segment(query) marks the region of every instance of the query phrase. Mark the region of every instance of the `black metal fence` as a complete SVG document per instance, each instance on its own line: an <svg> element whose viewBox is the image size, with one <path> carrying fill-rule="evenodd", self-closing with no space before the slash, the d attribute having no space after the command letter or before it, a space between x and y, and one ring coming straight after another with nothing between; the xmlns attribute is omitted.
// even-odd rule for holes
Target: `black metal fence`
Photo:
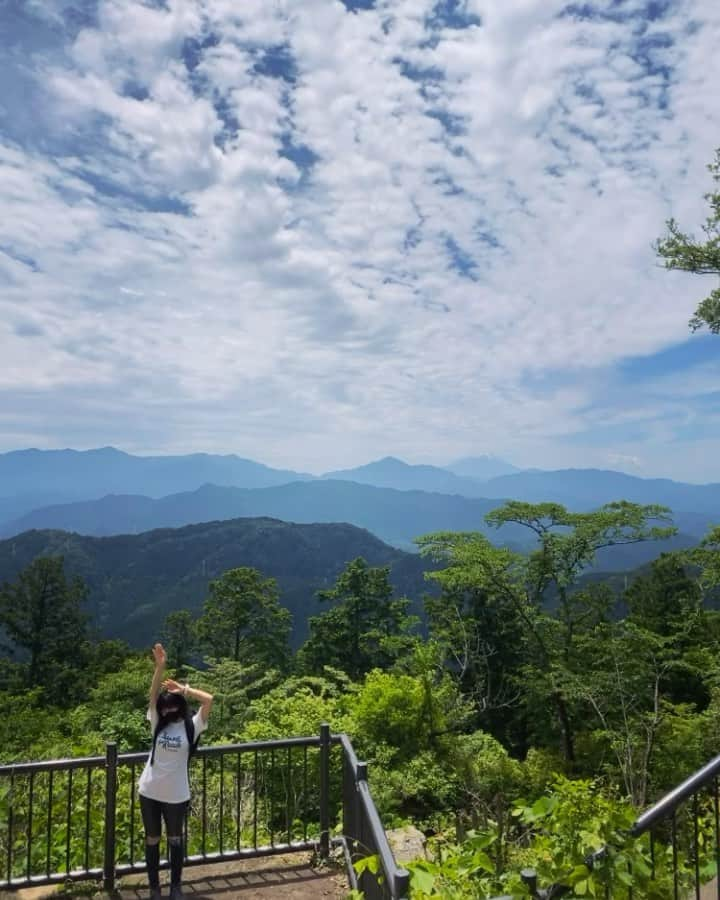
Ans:
<svg viewBox="0 0 720 900"><path fill-rule="evenodd" d="M318 736L201 747L191 763L192 795L185 836L187 866L312 850L327 858L332 844L341 845L347 864L367 854L377 854L380 862L377 874L366 872L360 878L368 899L401 900L407 896L408 874L396 865L369 790L366 766L358 761L347 735L332 735L324 724ZM59 883L68 880L103 878L105 890L112 890L118 876L145 870L143 834L136 783L147 757L147 753L119 753L111 742L104 757L0 765L0 888ZM352 865L347 873L351 884L358 885ZM342 835L331 837L339 825L342 813Z"/></svg>
<svg viewBox="0 0 720 900"><path fill-rule="evenodd" d="M367 776L367 764L358 760L347 735L339 735L338 739L343 751L343 801L342 806L343 836L341 840L352 887L363 891L366 900L392 900L409 897L409 873L397 866L370 792ZM379 877L368 868L356 879L352 863L369 856L376 858Z"/></svg>

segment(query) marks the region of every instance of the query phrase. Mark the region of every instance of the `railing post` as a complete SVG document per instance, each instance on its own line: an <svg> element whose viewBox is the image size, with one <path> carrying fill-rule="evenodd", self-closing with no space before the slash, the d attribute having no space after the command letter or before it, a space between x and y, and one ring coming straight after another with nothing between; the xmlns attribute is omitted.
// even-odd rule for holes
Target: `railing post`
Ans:
<svg viewBox="0 0 720 900"><path fill-rule="evenodd" d="M105 773L106 777L105 788L105 838L104 845L103 878L104 892L113 894L115 887L115 834L116 812L117 774L117 744L109 741L106 746Z"/></svg>
<svg viewBox="0 0 720 900"><path fill-rule="evenodd" d="M396 875L395 882L395 896L400 900L407 900L410 896L410 873L404 869Z"/></svg>
<svg viewBox="0 0 720 900"><path fill-rule="evenodd" d="M354 768L343 743L342 749L343 753L343 831L350 858L354 859L354 847L357 836L356 823L356 810L357 806L355 776Z"/></svg>
<svg viewBox="0 0 720 900"><path fill-rule="evenodd" d="M330 767L330 754L331 742L330 727L326 722L320 725L320 855L323 859L329 857L329 813L330 799L329 795Z"/></svg>

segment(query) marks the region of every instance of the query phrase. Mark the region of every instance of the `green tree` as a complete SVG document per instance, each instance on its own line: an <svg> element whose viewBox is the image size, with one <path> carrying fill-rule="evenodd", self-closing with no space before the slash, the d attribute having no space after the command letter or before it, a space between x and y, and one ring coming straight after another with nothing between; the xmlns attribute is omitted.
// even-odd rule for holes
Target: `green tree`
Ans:
<svg viewBox="0 0 720 900"><path fill-rule="evenodd" d="M522 625L515 607L504 595L476 587L463 570L457 570L443 586L439 596L427 595L424 601L430 635L441 649L445 667L456 679L463 694L474 702L477 722L523 754L528 749L523 742L523 731L518 712L519 693L516 676L522 666L525 655L522 637Z"/></svg>
<svg viewBox="0 0 720 900"><path fill-rule="evenodd" d="M103 743L108 740L117 741L122 750L137 751L147 748L150 737L150 727L146 715L148 708L148 689L152 676L152 662L149 652L145 652L129 655L117 669L102 676L92 685L85 702L70 712L68 719L73 741L74 753L91 755L102 751Z"/></svg>
<svg viewBox="0 0 720 900"><path fill-rule="evenodd" d="M409 632L416 620L406 614L410 602L405 598L394 598L389 576L389 567L369 567L366 561L359 557L348 564L332 589L318 592L319 601L336 604L325 613L309 619L310 636L299 652L300 667L309 672L321 672L324 666L337 667L354 679L358 679L373 668L385 668L406 652L412 642Z"/></svg>
<svg viewBox="0 0 720 900"><path fill-rule="evenodd" d="M280 605L278 588L274 578L265 579L256 568L240 567L228 571L209 584L209 594L197 627L200 642L216 658L228 657L248 665L255 663L280 669L286 668L289 660L288 640L291 627L291 613Z"/></svg>
<svg viewBox="0 0 720 900"><path fill-rule="evenodd" d="M696 580L687 575L683 559L676 554L663 554L653 562L649 572L636 578L625 591L623 597L628 609L628 618L645 628L661 635L667 635L683 627L689 616L695 616L702 604L702 592Z"/></svg>
<svg viewBox="0 0 720 900"><path fill-rule="evenodd" d="M188 664L191 656L196 648L197 640L195 620L188 609L180 609L169 613L165 619L161 632L161 640L166 649L171 665L179 670L184 670Z"/></svg>
<svg viewBox="0 0 720 900"><path fill-rule="evenodd" d="M565 757L570 763L575 761L574 730L571 705L564 687L566 670L583 665L577 654L577 636L607 618L612 598L605 589L578 590L578 579L603 547L668 537L676 531L669 524L668 509L658 506L642 506L624 501L608 504L593 512L573 513L555 503L533 504L511 501L488 514L486 520L497 528L510 523L523 525L535 533L538 547L526 556L492 545L484 535L477 533L438 533L418 539L422 552L448 564L446 568L428 574L445 588L471 585L510 607L522 630L520 635L526 655L523 679L534 699L552 703L560 730Z"/></svg>
<svg viewBox="0 0 720 900"><path fill-rule="evenodd" d="M86 587L78 577L69 581L65 578L63 557L43 557L35 560L19 575L16 583L6 583L0 589L0 627L6 638L6 649L23 664L28 687L42 687L50 701L67 702L77 698L85 686L78 682L77 673L83 666L88 656L89 646L87 630L87 618L82 608L87 595Z"/></svg>
<svg viewBox="0 0 720 900"><path fill-rule="evenodd" d="M215 741L221 742L221 736L231 737L238 734L244 726L251 701L263 696L273 689L277 684L286 682L285 677L276 669L257 664L249 665L227 658L212 661L200 671L188 667L186 677L192 685L200 684L214 696L213 713L213 733Z"/></svg>
<svg viewBox="0 0 720 900"><path fill-rule="evenodd" d="M700 567L702 571L701 578L701 584L707 589L711 590L720 586L720 526L715 526L701 542L698 547L685 553L685 559L692 564Z"/></svg>
<svg viewBox="0 0 720 900"><path fill-rule="evenodd" d="M698 241L692 236L682 231L674 219L667 220L667 235L656 242L655 248L658 255L664 258L666 268L707 275L720 275L720 149L717 149L714 162L708 166L718 187L704 196L710 205L710 213L702 227L706 237L706 241ZM707 297L701 301L689 323L693 332L706 325L714 334L720 333L720 286L711 291Z"/></svg>
<svg viewBox="0 0 720 900"><path fill-rule="evenodd" d="M0 703L4 712L0 720L0 764L6 764L13 761L24 761L50 757L57 754L46 752L47 748L57 742L61 727L66 722L66 712L59 709L48 707L40 688L15 692L0 691Z"/></svg>
<svg viewBox="0 0 720 900"><path fill-rule="evenodd" d="M245 716L247 720L240 735L243 740L265 740L317 734L322 723L328 723L334 733L347 732L352 735L355 731L353 711L357 691L344 674L336 671L329 671L320 677L310 676L290 676L261 696L253 698L246 704Z"/></svg>

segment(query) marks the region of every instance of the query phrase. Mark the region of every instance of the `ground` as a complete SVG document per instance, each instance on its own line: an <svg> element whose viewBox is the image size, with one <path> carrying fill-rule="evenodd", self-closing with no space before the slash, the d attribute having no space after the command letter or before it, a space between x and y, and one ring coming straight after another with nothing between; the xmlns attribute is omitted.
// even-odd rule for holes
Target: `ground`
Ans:
<svg viewBox="0 0 720 900"><path fill-rule="evenodd" d="M238 862L218 863L208 866L192 866L185 870L183 889L187 900L200 900L217 896L223 900L276 900L323 900L342 900L348 893L347 880L344 871L337 868L313 868L310 857L301 853ZM0 900L41 900L48 897L58 900L69 897L102 898L108 896L94 892L91 884L83 883L75 888L75 894L70 891L58 893L47 887L26 889L10 892L0 892ZM148 895L146 879L142 874L125 876L120 882L116 900L145 900ZM167 897L168 887L163 884L163 893Z"/></svg>

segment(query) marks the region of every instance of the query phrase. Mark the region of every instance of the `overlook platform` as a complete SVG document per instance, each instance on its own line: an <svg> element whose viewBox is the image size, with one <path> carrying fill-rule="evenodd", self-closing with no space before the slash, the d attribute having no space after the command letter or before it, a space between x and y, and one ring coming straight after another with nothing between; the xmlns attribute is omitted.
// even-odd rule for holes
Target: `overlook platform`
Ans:
<svg viewBox="0 0 720 900"><path fill-rule="evenodd" d="M222 900L292 900L342 900L349 891L346 874L342 869L333 867L314 868L310 857L299 854L191 867L184 872L183 889L186 900L208 900L213 897ZM0 889L0 900L43 900L50 897L67 898L73 895L88 900L88 882L78 885L78 892L74 895L66 892L58 893L49 885L10 891ZM117 892L112 895L116 900L147 900L148 894L147 882L144 875L140 873L126 876L119 882ZM166 875L161 880L165 898L170 894ZM107 897L99 884L97 897Z"/></svg>
<svg viewBox="0 0 720 900"><path fill-rule="evenodd" d="M345 872L335 867L314 868L309 857L304 858L299 854L204 866L197 866L186 870L182 889L187 900L203 900L216 897L222 900L268 900L276 897L280 900L312 900L316 898L333 899L346 897L349 889ZM127 876L121 880L117 897L123 900L146 900L148 893L145 879L141 876ZM167 895L170 889L163 884L163 893Z"/></svg>

